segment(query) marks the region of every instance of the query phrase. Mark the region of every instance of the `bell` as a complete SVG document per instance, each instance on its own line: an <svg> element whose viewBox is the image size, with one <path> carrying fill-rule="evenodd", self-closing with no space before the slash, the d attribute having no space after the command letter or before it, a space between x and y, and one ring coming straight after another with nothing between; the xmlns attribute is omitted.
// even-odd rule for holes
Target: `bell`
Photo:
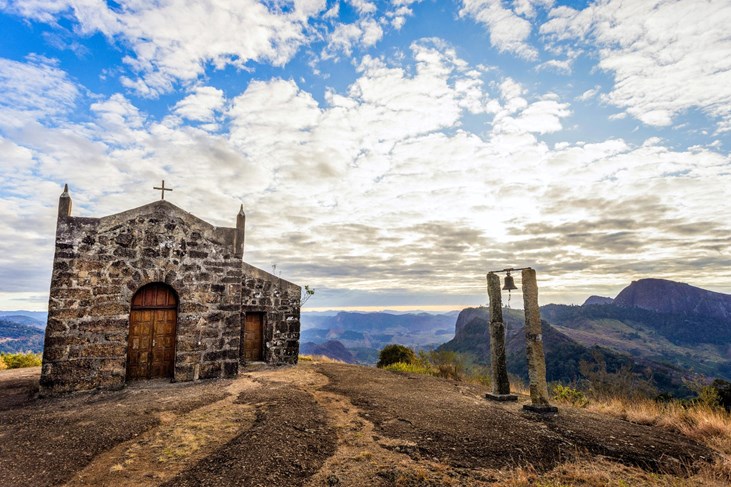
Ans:
<svg viewBox="0 0 731 487"><path fill-rule="evenodd" d="M510 291L519 289L515 286L514 279L510 274L510 272L507 272L504 285L501 290L506 290Z"/></svg>

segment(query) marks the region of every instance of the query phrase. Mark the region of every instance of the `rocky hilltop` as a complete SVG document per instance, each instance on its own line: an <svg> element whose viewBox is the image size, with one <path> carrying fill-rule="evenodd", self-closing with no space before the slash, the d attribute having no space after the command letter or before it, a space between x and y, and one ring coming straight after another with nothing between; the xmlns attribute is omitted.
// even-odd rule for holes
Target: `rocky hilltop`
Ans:
<svg viewBox="0 0 731 487"><path fill-rule="evenodd" d="M475 319L477 319L483 322L489 322L489 309L486 307L479 307L475 308L467 308L462 310L458 315L455 326L455 336L462 334L466 326Z"/></svg>
<svg viewBox="0 0 731 487"><path fill-rule="evenodd" d="M614 298L593 295L586 299L582 306L597 305L604 305L613 304Z"/></svg>
<svg viewBox="0 0 731 487"><path fill-rule="evenodd" d="M617 306L642 308L662 313L688 315L692 314L726 320L731 320L731 295L719 293L692 286L688 284L668 280L648 278L634 281L617 295L613 304Z"/></svg>
<svg viewBox="0 0 731 487"><path fill-rule="evenodd" d="M142 381L130 384L125 390L76 394L48 400L35 400L30 392L37 389L40 369L0 371L0 418L4 441L0 443L0 477L4 486L107 485L184 487L273 486L475 487L529 485L716 485L684 478L711 466L716 454L712 449L675 431L563 406L556 415L537 415L521 410L528 399L524 394L513 404L485 401L486 386L421 375L404 375L370 367L305 362L290 367L250 367L237 378L173 384Z"/></svg>

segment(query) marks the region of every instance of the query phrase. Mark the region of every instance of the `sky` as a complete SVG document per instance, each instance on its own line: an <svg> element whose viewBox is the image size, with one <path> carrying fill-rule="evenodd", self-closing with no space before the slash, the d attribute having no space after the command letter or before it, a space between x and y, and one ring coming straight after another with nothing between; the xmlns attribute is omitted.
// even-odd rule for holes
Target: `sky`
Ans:
<svg viewBox="0 0 731 487"><path fill-rule="evenodd" d="M241 203L247 214L245 261L317 291L305 309L454 309L486 303L485 275L489 270L530 266L537 270L540 303L581 303L590 295L614 296L633 280L649 277L671 279L731 294L731 35L731 3L727 0L611 0L566 2L558 0L345 0L128 0L0 0L0 309L44 309L47 305L58 197L68 183L75 216L100 217L157 201L161 179L174 190L165 199L215 225L232 226ZM520 307L520 294L512 294L513 305Z"/></svg>

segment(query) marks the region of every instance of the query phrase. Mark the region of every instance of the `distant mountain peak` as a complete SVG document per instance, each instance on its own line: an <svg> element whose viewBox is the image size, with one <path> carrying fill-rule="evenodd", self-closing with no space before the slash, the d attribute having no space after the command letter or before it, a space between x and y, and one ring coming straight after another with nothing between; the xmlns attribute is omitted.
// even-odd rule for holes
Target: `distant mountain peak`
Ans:
<svg viewBox="0 0 731 487"><path fill-rule="evenodd" d="M582 306L593 305L608 305L614 302L614 298L592 295L584 302Z"/></svg>
<svg viewBox="0 0 731 487"><path fill-rule="evenodd" d="M615 305L625 307L635 307L664 313L679 314L692 314L722 319L731 319L731 295L710 291L684 283L663 279L647 278L634 281L619 293L614 300Z"/></svg>

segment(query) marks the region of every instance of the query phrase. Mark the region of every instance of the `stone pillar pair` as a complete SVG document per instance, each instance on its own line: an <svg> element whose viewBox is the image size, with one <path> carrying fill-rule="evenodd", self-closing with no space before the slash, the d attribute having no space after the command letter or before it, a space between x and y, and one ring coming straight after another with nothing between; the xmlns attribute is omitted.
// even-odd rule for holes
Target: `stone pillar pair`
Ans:
<svg viewBox="0 0 731 487"><path fill-rule="evenodd" d="M543 347L540 313L538 303L538 290L535 270L528 268L522 270L522 286L525 315L525 330L531 402L523 406L526 410L537 412L556 412L557 408L550 405L546 379L545 357ZM506 328L503 322L500 279L493 271L487 274L487 282L490 311L490 345L492 381L492 392L485 395L489 399L507 401L517 400L517 396L510 393L510 387L507 371L505 345Z"/></svg>

